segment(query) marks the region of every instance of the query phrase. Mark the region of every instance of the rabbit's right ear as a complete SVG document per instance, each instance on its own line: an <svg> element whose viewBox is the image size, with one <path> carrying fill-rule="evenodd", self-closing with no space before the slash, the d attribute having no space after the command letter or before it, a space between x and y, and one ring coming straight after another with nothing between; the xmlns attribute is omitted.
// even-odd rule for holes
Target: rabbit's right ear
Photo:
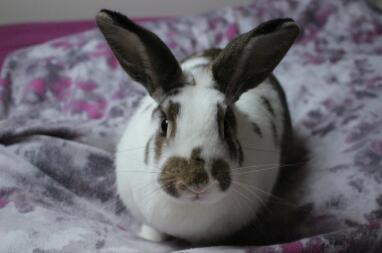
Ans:
<svg viewBox="0 0 382 253"><path fill-rule="evenodd" d="M98 26L112 50L121 65L130 76L130 77L144 85L152 97L158 101L168 92L178 87L182 86L182 72L179 64L174 56L164 42L153 33L133 22L125 16L119 13L107 10L101 10L96 17L96 21Z"/></svg>

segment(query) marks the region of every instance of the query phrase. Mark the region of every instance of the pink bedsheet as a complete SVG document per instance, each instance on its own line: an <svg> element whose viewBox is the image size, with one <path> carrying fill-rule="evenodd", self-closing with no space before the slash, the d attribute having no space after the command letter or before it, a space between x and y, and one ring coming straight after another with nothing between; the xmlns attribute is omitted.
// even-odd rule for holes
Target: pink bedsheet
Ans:
<svg viewBox="0 0 382 253"><path fill-rule="evenodd" d="M7 54L17 49L34 45L56 38L65 36L71 34L81 32L95 27L95 22L92 20L85 20L83 21L50 22L16 24L0 26L0 69ZM162 19L158 17L149 17L147 18L135 18L134 20L138 22L143 22Z"/></svg>

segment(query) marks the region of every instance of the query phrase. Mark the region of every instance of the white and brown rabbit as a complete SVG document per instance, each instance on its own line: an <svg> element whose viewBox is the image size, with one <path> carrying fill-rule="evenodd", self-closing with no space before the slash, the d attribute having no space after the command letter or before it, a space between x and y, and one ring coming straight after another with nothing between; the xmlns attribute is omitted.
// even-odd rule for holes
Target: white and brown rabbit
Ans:
<svg viewBox="0 0 382 253"><path fill-rule="evenodd" d="M143 223L140 235L146 239L159 241L169 235L194 242L219 240L233 234L254 219L262 206L266 204L268 195L273 189L279 174L279 167L288 149L288 139L291 133L290 117L284 93L272 73L298 36L299 28L292 19L278 19L267 22L233 40L223 49L211 49L188 58L180 64L166 45L153 33L138 25L119 13L103 9L97 16L97 23L118 60L130 77L139 82L147 89L148 93L129 122L117 149L116 156L116 172L117 188L121 199L135 217Z"/></svg>

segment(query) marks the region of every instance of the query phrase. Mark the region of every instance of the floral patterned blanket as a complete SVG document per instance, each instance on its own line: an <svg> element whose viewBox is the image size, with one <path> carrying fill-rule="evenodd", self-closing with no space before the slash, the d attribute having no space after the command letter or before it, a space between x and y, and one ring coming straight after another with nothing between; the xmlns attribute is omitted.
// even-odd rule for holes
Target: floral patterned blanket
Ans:
<svg viewBox="0 0 382 253"><path fill-rule="evenodd" d="M279 221L264 224L269 232L264 238L282 238L272 242L261 241L245 246L220 246L202 247L173 240L162 243L144 241L135 235L139 225L118 200L114 186L113 152L122 130L145 91L122 71L99 32L94 30L59 39L37 46L20 50L9 56L1 72L0 87L0 252L30 253L77 252L156 252L208 252L269 253L382 252L382 17L363 1L355 0L297 0L277 1L257 0L253 4L227 8L196 16L149 22L143 24L158 34L180 59L194 52L211 47L223 47L229 40L268 19L287 16L295 19L303 29L302 36L275 72L286 91L295 129L305 142L309 151L309 159L303 167L304 174L288 186L296 189L288 203L292 205L291 211L280 209ZM260 231L255 231L245 236L254 238Z"/></svg>

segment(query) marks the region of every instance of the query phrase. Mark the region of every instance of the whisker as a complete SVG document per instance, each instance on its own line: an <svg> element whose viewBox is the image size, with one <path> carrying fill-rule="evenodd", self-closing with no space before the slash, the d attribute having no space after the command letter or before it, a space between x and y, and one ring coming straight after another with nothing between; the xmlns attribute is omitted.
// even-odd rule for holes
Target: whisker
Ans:
<svg viewBox="0 0 382 253"><path fill-rule="evenodd" d="M252 170L248 170L241 172L236 173L236 172L234 173L230 173L233 175L244 175L258 172L271 170L276 169L281 169L281 168L293 166L294 165L280 165L282 166L278 166L263 168L256 168Z"/></svg>
<svg viewBox="0 0 382 253"><path fill-rule="evenodd" d="M256 150L256 151L269 152L271 153L280 152L280 150L273 150L265 149L254 147L250 147L242 146L243 149Z"/></svg>
<svg viewBox="0 0 382 253"><path fill-rule="evenodd" d="M147 194L142 200L144 206L147 206L150 201L155 194L156 193L161 189L160 185L159 187L156 187L147 193Z"/></svg>
<svg viewBox="0 0 382 253"><path fill-rule="evenodd" d="M248 187L253 189L254 190L262 193L268 195L269 198L271 198L284 202L284 203L279 202L282 204L287 205L295 208L298 206L282 198L264 190L260 188L253 185L247 184L248 183L234 181L233 183L244 185L246 185Z"/></svg>
<svg viewBox="0 0 382 253"><path fill-rule="evenodd" d="M240 201L240 198L235 198L235 201L234 201L238 206L240 208L248 208L248 209L253 211L253 213L257 213L258 211L259 210L255 210L253 206L246 202ZM251 222L249 225L253 232L254 230L254 232L258 231L258 227L254 227ZM240 195L240 191L241 192L238 188L234 187L232 187L232 190L238 194ZM261 220L257 219L256 219L259 224L263 225L263 222Z"/></svg>
<svg viewBox="0 0 382 253"><path fill-rule="evenodd" d="M249 192L250 196L252 196L256 198L260 203L260 207L263 207L267 212L271 213L271 211L263 199L257 193L250 190L239 184L236 184L236 182L232 182L237 186L239 186L241 187L248 192ZM243 192L236 188L236 192L240 194L240 192L243 193ZM249 205L251 209L254 209L254 207L253 207L248 204L248 207ZM252 210L256 212L259 210ZM249 200L249 202L253 202L251 201ZM234 186L233 189L235 188Z"/></svg>
<svg viewBox="0 0 382 253"><path fill-rule="evenodd" d="M148 194L143 201L144 201L144 205L147 205L151 197L155 195L155 193L156 193L161 190L165 190L163 188L167 186L173 182L174 181L176 180L172 180L170 181L166 181L168 182L163 185L161 183L160 185L154 188L154 190L150 191L152 192Z"/></svg>
<svg viewBox="0 0 382 253"><path fill-rule="evenodd" d="M155 180L156 179L150 179L152 180L147 180L149 181L145 184L142 184L140 188L139 186L139 189L136 190L140 191L144 190L144 188L145 188L153 184L154 184Z"/></svg>
<svg viewBox="0 0 382 253"><path fill-rule="evenodd" d="M105 206L104 210L111 210L116 214L120 213L120 212L126 208L127 208L120 197L115 197L117 198L113 200ZM146 183L144 183L141 185L139 185L137 191L141 191L153 184L155 179L154 180L150 180Z"/></svg>
<svg viewBox="0 0 382 253"><path fill-rule="evenodd" d="M139 147L135 148L132 148L120 150L114 153L122 153L132 151L138 151L144 149L146 149L146 147ZM155 147L150 147L152 148L147 148L150 150L155 150Z"/></svg>
<svg viewBox="0 0 382 253"><path fill-rule="evenodd" d="M148 194L146 191L146 195L142 200L144 206L147 206L150 201L155 194L161 190L162 188L163 190L163 187L160 183L160 185L155 187L152 189L148 191ZM165 186L171 183L172 182L165 184Z"/></svg>
<svg viewBox="0 0 382 253"><path fill-rule="evenodd" d="M282 167L295 166L300 164L298 163L292 163L286 164L278 163L272 163L268 164L258 164L249 166L239 167L232 169L233 171L238 170L247 169L254 168L252 169L261 168L265 168L269 166L276 166L281 168Z"/></svg>
<svg viewBox="0 0 382 253"><path fill-rule="evenodd" d="M259 168L257 167L262 168L268 166L275 166L280 164L278 163L274 163L270 164L256 164L248 166L238 167L231 170L245 169L250 168L255 168L253 167Z"/></svg>
<svg viewBox="0 0 382 253"><path fill-rule="evenodd" d="M245 195L237 188L233 187L232 190L233 190L237 193L244 199L248 201L250 204L252 202L250 198L247 198L249 197Z"/></svg>
<svg viewBox="0 0 382 253"><path fill-rule="evenodd" d="M243 185L237 182L233 181L232 183L236 185L241 187L246 190L251 194L257 199L258 199L265 208L267 207L265 201L257 194L255 193L257 192L251 191L251 190L247 188Z"/></svg>
<svg viewBox="0 0 382 253"><path fill-rule="evenodd" d="M124 149L121 151L126 151L133 150L142 149L146 147L144 146L140 146L142 147L137 147Z"/></svg>
<svg viewBox="0 0 382 253"><path fill-rule="evenodd" d="M102 205L102 209L105 211L113 211L111 212L120 213L118 212L123 209L122 208L121 206L117 208L118 198L116 197L117 198L110 200L106 205L106 203Z"/></svg>
<svg viewBox="0 0 382 253"><path fill-rule="evenodd" d="M232 175L245 175L255 173L264 171L268 171L280 168L278 166L276 167L272 167L259 169L247 171L246 172L232 173Z"/></svg>
<svg viewBox="0 0 382 253"><path fill-rule="evenodd" d="M157 171L141 170L131 170L125 169L127 170L118 170L121 172L126 172L131 173L129 172L136 173L141 173L154 174L158 174L162 171L159 170Z"/></svg>

